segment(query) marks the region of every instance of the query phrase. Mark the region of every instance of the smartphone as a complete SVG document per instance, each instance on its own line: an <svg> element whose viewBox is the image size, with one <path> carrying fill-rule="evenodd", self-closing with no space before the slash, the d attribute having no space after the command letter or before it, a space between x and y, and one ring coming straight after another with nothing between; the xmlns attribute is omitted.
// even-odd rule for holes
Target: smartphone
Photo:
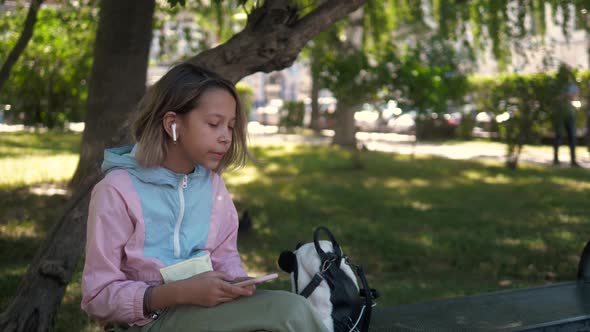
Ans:
<svg viewBox="0 0 590 332"><path fill-rule="evenodd" d="M275 273L271 274L246 280L235 283L233 285L241 287L252 285L264 282L275 279L278 277L278 273Z"/></svg>

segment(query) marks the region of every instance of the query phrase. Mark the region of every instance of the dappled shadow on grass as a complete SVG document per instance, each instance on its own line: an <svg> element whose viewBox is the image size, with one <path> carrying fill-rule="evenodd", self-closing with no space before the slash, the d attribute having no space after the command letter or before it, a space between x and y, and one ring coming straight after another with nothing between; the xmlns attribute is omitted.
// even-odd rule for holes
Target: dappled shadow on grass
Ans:
<svg viewBox="0 0 590 332"><path fill-rule="evenodd" d="M23 155L23 151L31 150L31 155L48 155L69 153L74 154L79 154L80 138L80 134L73 133L51 132L45 133L41 135L33 133L23 132L15 133L3 133L0 137L0 158L18 157Z"/></svg>
<svg viewBox="0 0 590 332"><path fill-rule="evenodd" d="M43 231L47 231L53 224L60 215L67 199L66 195L61 194L49 195L41 195L31 192L29 185L15 188L9 188L0 190L0 225L8 223L11 221L16 221L20 222L30 220Z"/></svg>
<svg viewBox="0 0 590 332"><path fill-rule="evenodd" d="M22 278L26 271L28 264L22 262L22 260L15 262L9 262L5 261L1 262L2 266L0 273L0 311L3 311L8 304L8 302L15 292ZM6 252L3 247L1 252Z"/></svg>
<svg viewBox="0 0 590 332"><path fill-rule="evenodd" d="M68 332L72 331L95 332L103 332L105 328L101 328L98 323L83 312L80 307L81 299L81 295L77 294L76 296L72 296L71 298L60 305L60 309L57 316L54 328L51 330L54 332Z"/></svg>
<svg viewBox="0 0 590 332"><path fill-rule="evenodd" d="M0 311L4 310L15 293L37 251L54 224L59 221L67 200L66 195L39 195L31 192L31 188L26 186L15 188L0 190L0 251L4 255L0 255ZM103 330L84 313L80 309L81 296L80 291L80 284L83 261L80 261L60 307L57 318L56 324L52 331L77 331L96 332Z"/></svg>
<svg viewBox="0 0 590 332"><path fill-rule="evenodd" d="M0 190L0 253L0 267L0 311L4 308L14 293L28 266L49 230L61 216L61 212L67 199L62 195L44 196L31 193L28 187L15 188Z"/></svg>
<svg viewBox="0 0 590 332"><path fill-rule="evenodd" d="M240 247L246 263L256 270L273 271L277 269L275 261L282 249L292 249L297 242L311 242L314 226L325 225L332 229L353 260L362 263L372 280L387 289L381 302L386 304L399 303L402 293L411 291L394 286L406 278L417 281L413 284L416 300L451 296L447 290L452 277L458 286L452 294L459 294L574 279L578 256L589 237L586 205L590 198L590 192L578 188L590 185L590 173L584 170L555 169L529 166L515 172L498 165L433 158L419 158L412 160L407 157L373 152L362 153L365 170L354 170L348 152L333 148L300 146L287 152L281 147L254 150L266 163L256 166L258 174L234 187L229 184L239 211L248 209L254 221L254 230L240 238ZM461 290L462 284L471 286Z"/></svg>

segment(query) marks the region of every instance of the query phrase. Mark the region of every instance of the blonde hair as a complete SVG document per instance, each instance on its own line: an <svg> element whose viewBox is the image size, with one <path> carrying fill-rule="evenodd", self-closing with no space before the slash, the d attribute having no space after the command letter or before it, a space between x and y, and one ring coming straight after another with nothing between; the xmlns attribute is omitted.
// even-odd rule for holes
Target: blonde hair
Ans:
<svg viewBox="0 0 590 332"><path fill-rule="evenodd" d="M199 99L206 90L213 89L221 89L230 93L236 101L236 116L232 139L228 152L224 156L214 171L219 173L228 168L239 168L245 164L248 154L246 143L247 138L245 120L238 94L233 84L213 72L189 63L182 63L175 66L151 87L150 86L138 106L138 114L133 126L133 136L137 145L135 157L138 163L144 167L156 167L162 165L167 153L167 144L168 136L162 125L164 115L170 111L180 115L186 114L199 106Z"/></svg>

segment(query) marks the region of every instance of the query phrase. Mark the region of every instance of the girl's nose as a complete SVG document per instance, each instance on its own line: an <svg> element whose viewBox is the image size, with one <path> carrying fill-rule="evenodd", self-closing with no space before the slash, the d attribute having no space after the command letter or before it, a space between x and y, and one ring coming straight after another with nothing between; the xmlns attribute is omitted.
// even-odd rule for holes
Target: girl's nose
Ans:
<svg viewBox="0 0 590 332"><path fill-rule="evenodd" d="M231 142L231 132L228 130L224 130L222 134L220 135L219 140L220 142L224 144L229 144L227 143Z"/></svg>

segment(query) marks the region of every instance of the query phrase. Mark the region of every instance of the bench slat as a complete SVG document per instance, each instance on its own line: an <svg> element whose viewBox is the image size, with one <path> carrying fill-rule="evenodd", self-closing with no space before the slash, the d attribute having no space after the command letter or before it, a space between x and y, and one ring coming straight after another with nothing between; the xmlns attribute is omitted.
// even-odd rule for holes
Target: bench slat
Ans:
<svg viewBox="0 0 590 332"><path fill-rule="evenodd" d="M547 286L499 292L406 305L402 305L389 308L375 307L370 331L545 331L554 331L547 326L564 326L575 327L575 331L590 331L590 285L582 282L566 282Z"/></svg>

